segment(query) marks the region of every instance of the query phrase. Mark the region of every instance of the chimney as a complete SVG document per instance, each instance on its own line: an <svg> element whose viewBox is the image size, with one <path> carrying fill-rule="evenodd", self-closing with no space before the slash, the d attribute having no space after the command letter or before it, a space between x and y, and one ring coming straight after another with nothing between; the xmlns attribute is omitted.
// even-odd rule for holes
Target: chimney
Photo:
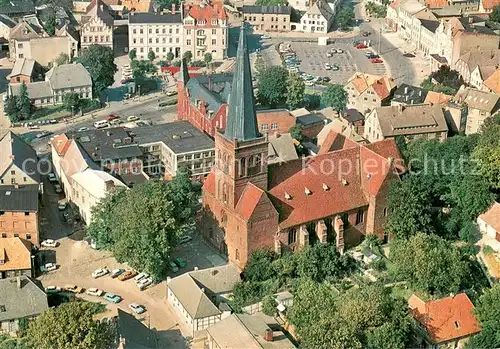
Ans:
<svg viewBox="0 0 500 349"><path fill-rule="evenodd" d="M175 3L176 2L172 3L172 7L171 11L174 16L176 12Z"/></svg>
<svg viewBox="0 0 500 349"><path fill-rule="evenodd" d="M270 342L274 341L273 340L273 333L272 329L268 328L266 328L265 331L264 336L264 340Z"/></svg>
<svg viewBox="0 0 500 349"><path fill-rule="evenodd" d="M20 276L17 276L16 281L18 290L19 289L21 289L21 280Z"/></svg>

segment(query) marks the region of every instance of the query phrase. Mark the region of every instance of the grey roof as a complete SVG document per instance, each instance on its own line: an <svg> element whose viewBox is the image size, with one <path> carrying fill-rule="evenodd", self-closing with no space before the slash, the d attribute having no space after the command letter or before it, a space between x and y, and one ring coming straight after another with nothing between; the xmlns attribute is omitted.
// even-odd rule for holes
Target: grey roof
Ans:
<svg viewBox="0 0 500 349"><path fill-rule="evenodd" d="M145 23L149 24L172 23L182 24L181 14L179 11L175 14L168 13L160 15L158 14L146 12L140 13L131 12L129 16L129 23L134 24L141 24Z"/></svg>
<svg viewBox="0 0 500 349"><path fill-rule="evenodd" d="M437 132L444 132L448 130L443 111L440 105L420 104L419 105L397 106L376 107L373 112L376 113L382 133L383 137L391 137L399 135L407 135Z"/></svg>
<svg viewBox="0 0 500 349"><path fill-rule="evenodd" d="M109 14L110 10L107 4L100 0L93 0L87 8L87 12L85 16L82 15L81 24L85 24L87 22L92 18L96 17L102 20L108 27L112 27L114 23L114 18Z"/></svg>
<svg viewBox="0 0 500 349"><path fill-rule="evenodd" d="M269 14L279 14L290 15L292 10L293 9L289 6L270 6L248 5L244 5L243 8L243 13L248 13Z"/></svg>
<svg viewBox="0 0 500 349"><path fill-rule="evenodd" d="M11 72L8 77L13 77L19 75L23 75L30 76L32 75L35 63L35 60L22 58L23 59L18 59L16 60Z"/></svg>
<svg viewBox="0 0 500 349"><path fill-rule="evenodd" d="M446 58L446 57L438 55L439 54L430 54L430 58L431 57L437 61L438 62L442 64L448 64L448 62Z"/></svg>
<svg viewBox="0 0 500 349"><path fill-rule="evenodd" d="M257 121L254 104L254 98L249 54L248 53L246 31L243 25L240 29L240 34L234 73L230 96L228 106L228 114L224 135L226 139L244 141L261 137L258 130Z"/></svg>
<svg viewBox="0 0 500 349"><path fill-rule="evenodd" d="M38 193L39 187L35 184L30 185L26 185L22 186L21 185L17 188L11 185L5 186L4 185L0 186L0 211L13 212L38 212Z"/></svg>
<svg viewBox="0 0 500 349"><path fill-rule="evenodd" d="M394 93L394 97L393 97L392 101L404 104L423 104L427 95L428 91L422 88L406 84L403 84L398 87Z"/></svg>
<svg viewBox="0 0 500 349"><path fill-rule="evenodd" d="M123 349L152 349L157 348L157 340L154 332L147 327L139 320L132 315L118 308L118 325L117 327L120 338L125 340L123 347Z"/></svg>
<svg viewBox="0 0 500 349"><path fill-rule="evenodd" d="M364 117L357 109L354 108L350 108L344 111L344 118L351 123L354 123L358 121L364 121L365 118Z"/></svg>
<svg viewBox="0 0 500 349"><path fill-rule="evenodd" d="M420 21L423 27L430 31L430 32L435 33L440 24L440 22L439 21L435 21L423 19L420 19Z"/></svg>
<svg viewBox="0 0 500 349"><path fill-rule="evenodd" d="M214 149L214 143L211 138L197 128L192 125L187 121L177 121L174 122L151 126L140 127L132 129L129 133L132 137L135 143L140 145L153 143L162 142L176 154L186 153L190 152Z"/></svg>
<svg viewBox="0 0 500 349"><path fill-rule="evenodd" d="M295 147L294 141L290 134L286 133L287 134L283 134L269 137L268 152L268 164L279 163L298 159L298 156Z"/></svg>
<svg viewBox="0 0 500 349"><path fill-rule="evenodd" d="M216 294L223 294L231 292L236 282L240 281L239 271L233 264L221 266L212 268L189 272L172 279L168 283L168 287L175 295L186 311L195 319L203 318L221 313L217 306L208 298L207 293Z"/></svg>
<svg viewBox="0 0 500 349"><path fill-rule="evenodd" d="M18 136L9 130L0 140L0 179L9 168L13 164L24 172L25 174L38 183L40 182L40 175L37 169L38 158L34 149L27 144Z"/></svg>
<svg viewBox="0 0 500 349"><path fill-rule="evenodd" d="M466 103L468 107L493 114L500 109L500 96L494 93L487 92L474 89L462 86L457 93L454 98L455 101Z"/></svg>
<svg viewBox="0 0 500 349"><path fill-rule="evenodd" d="M39 315L48 309L47 296L37 280L34 280L26 276L19 276L20 288L18 287L17 278L12 278L0 279L0 322Z"/></svg>
<svg viewBox="0 0 500 349"><path fill-rule="evenodd" d="M189 77L187 83L184 84L189 92L189 98L194 105L199 100L204 102L207 110L211 111L215 114L223 104L227 103L231 89L231 81L233 78L233 74L222 74L200 75ZM182 78L185 79L186 72L182 72Z"/></svg>
<svg viewBox="0 0 500 349"><path fill-rule="evenodd" d="M62 89L66 89L80 87L85 87L92 86L92 82L90 74L80 62L75 64L65 64L58 66L54 67L46 73L46 78L50 83L51 87L55 90Z"/></svg>
<svg viewBox="0 0 500 349"><path fill-rule="evenodd" d="M334 16L333 10L327 2L326 0L317 0L312 7L311 7L307 10L306 15L320 15L328 21Z"/></svg>
<svg viewBox="0 0 500 349"><path fill-rule="evenodd" d="M0 14L0 22L6 25L7 27L11 28L15 27L17 23L11 19L11 18L4 14Z"/></svg>
<svg viewBox="0 0 500 349"><path fill-rule="evenodd" d="M319 123L324 123L325 118L322 114L316 113L309 113L311 114L302 115L296 118L297 123L304 126L308 126Z"/></svg>
<svg viewBox="0 0 500 349"><path fill-rule="evenodd" d="M49 81L40 81L36 82L33 82L26 85L27 87L28 95L30 99L48 98L52 97L52 89ZM22 83L18 83L14 84L9 84L10 88L13 95L20 95Z"/></svg>
<svg viewBox="0 0 500 349"><path fill-rule="evenodd" d="M113 160L139 157L143 154L138 145L132 142L131 138L124 128L120 127L115 128L101 129L95 129L79 132L67 132L67 136L76 140L77 143L94 162L98 162L106 160Z"/></svg>
<svg viewBox="0 0 500 349"><path fill-rule="evenodd" d="M0 14L15 15L31 13L34 13L35 9L35 7L33 1L29 0L14 0L16 1L11 1L5 2L5 5L1 6L0 7Z"/></svg>

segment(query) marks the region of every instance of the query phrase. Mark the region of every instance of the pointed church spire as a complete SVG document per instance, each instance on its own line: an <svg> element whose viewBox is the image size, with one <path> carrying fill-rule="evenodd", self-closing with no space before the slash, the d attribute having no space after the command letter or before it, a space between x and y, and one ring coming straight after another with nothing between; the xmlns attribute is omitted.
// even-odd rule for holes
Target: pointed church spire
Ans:
<svg viewBox="0 0 500 349"><path fill-rule="evenodd" d="M257 138L261 136L258 131L253 98L253 92L251 72L244 22L241 27L233 80L228 105L227 121L224 136L230 140L248 140Z"/></svg>
<svg viewBox="0 0 500 349"><path fill-rule="evenodd" d="M180 71L179 81L181 81L186 85L189 80L189 77L188 70L186 61L183 57L181 60L181 64Z"/></svg>

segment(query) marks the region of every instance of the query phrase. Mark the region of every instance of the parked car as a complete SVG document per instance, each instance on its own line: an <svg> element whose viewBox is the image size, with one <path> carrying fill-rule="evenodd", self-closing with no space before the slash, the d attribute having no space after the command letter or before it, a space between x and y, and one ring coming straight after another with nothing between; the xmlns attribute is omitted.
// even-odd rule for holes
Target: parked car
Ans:
<svg viewBox="0 0 500 349"><path fill-rule="evenodd" d="M173 272L178 272L179 270L178 266L177 266L172 260L169 264L170 267Z"/></svg>
<svg viewBox="0 0 500 349"><path fill-rule="evenodd" d="M140 280L145 278L149 276L145 273L141 273L143 272L140 273L134 277L134 281L137 282L141 281Z"/></svg>
<svg viewBox="0 0 500 349"><path fill-rule="evenodd" d="M180 258L177 258L173 261L180 267L178 268L182 268L186 267L186 264L183 259L179 257Z"/></svg>
<svg viewBox="0 0 500 349"><path fill-rule="evenodd" d="M136 121L139 120L139 117L135 116L129 116L128 118L127 116L127 121L130 122Z"/></svg>
<svg viewBox="0 0 500 349"><path fill-rule="evenodd" d="M41 268L44 268L44 271L53 271L57 269L57 265L54 263L47 263Z"/></svg>
<svg viewBox="0 0 500 349"><path fill-rule="evenodd" d="M65 210L68 204L67 200L65 199L61 199L63 200L59 200L58 205L58 210L63 211Z"/></svg>
<svg viewBox="0 0 500 349"><path fill-rule="evenodd" d="M42 132L37 134L36 137L37 138L42 138L51 134L52 134L51 132L47 131L42 131Z"/></svg>
<svg viewBox="0 0 500 349"><path fill-rule="evenodd" d="M101 297L104 293L104 291L96 288L90 288L86 290L86 294L89 295Z"/></svg>
<svg viewBox="0 0 500 349"><path fill-rule="evenodd" d="M186 235L182 236L179 240L179 243L182 244L184 244L191 241L192 239L192 237L188 235Z"/></svg>
<svg viewBox="0 0 500 349"><path fill-rule="evenodd" d="M177 91L173 90L168 91L166 92L166 96L173 96L177 94Z"/></svg>
<svg viewBox="0 0 500 349"><path fill-rule="evenodd" d="M361 34L365 37L366 37L372 34L370 33L372 32L366 31Z"/></svg>
<svg viewBox="0 0 500 349"><path fill-rule="evenodd" d="M45 290L46 292L47 293L56 293L61 291L61 288L56 286L48 286L48 288L47 286Z"/></svg>
<svg viewBox="0 0 500 349"><path fill-rule="evenodd" d="M361 43L360 43L356 45L356 48L359 49L366 49L367 47L365 44Z"/></svg>
<svg viewBox="0 0 500 349"><path fill-rule="evenodd" d="M126 271L120 275L118 276L118 280L123 281L125 281L135 277L137 274L138 273L132 270L127 270L129 271Z"/></svg>
<svg viewBox="0 0 500 349"><path fill-rule="evenodd" d="M333 71L339 71L340 69L338 65L333 65L332 68Z"/></svg>
<svg viewBox="0 0 500 349"><path fill-rule="evenodd" d="M116 119L117 119L121 118L117 115L115 114L110 114L107 118L108 121L112 121Z"/></svg>
<svg viewBox="0 0 500 349"><path fill-rule="evenodd" d="M345 52L341 49L337 49L337 53L341 53L340 54Z"/></svg>
<svg viewBox="0 0 500 349"><path fill-rule="evenodd" d="M133 312L137 314L141 314L145 312L146 311L144 307L136 303L131 303L129 306L129 307Z"/></svg>
<svg viewBox="0 0 500 349"><path fill-rule="evenodd" d="M101 268L96 270L92 273L92 277L95 279L103 276L109 273L109 271L107 269Z"/></svg>
<svg viewBox="0 0 500 349"><path fill-rule="evenodd" d="M90 130L89 129L89 127L85 127L84 125L84 127L80 127L78 130L78 132L82 132Z"/></svg>
<svg viewBox="0 0 500 349"><path fill-rule="evenodd" d="M63 192L62 187L61 188L60 184L56 183L55 185L54 183L54 189L57 194L58 192L58 194Z"/></svg>
<svg viewBox="0 0 500 349"><path fill-rule="evenodd" d="M118 295L116 295L112 293L106 293L103 298L112 303L118 303L123 299Z"/></svg>
<svg viewBox="0 0 500 349"><path fill-rule="evenodd" d="M41 242L41 246L46 247L56 247L60 244L58 242L51 239L47 239Z"/></svg>
<svg viewBox="0 0 500 349"><path fill-rule="evenodd" d="M333 57L333 56L332 52L327 52L326 55L327 58Z"/></svg>
<svg viewBox="0 0 500 349"><path fill-rule="evenodd" d="M270 37L266 35L262 35L261 38L262 39L270 39Z"/></svg>
<svg viewBox="0 0 500 349"><path fill-rule="evenodd" d="M328 63L324 63L324 66L326 70L331 70L332 68L330 64Z"/></svg>
<svg viewBox="0 0 500 349"><path fill-rule="evenodd" d="M56 175L52 172L48 174L48 178L49 182L54 183L58 182Z"/></svg>
<svg viewBox="0 0 500 349"><path fill-rule="evenodd" d="M371 62L376 64L379 63L383 63L383 60L379 58L375 58L371 59Z"/></svg>
<svg viewBox="0 0 500 349"><path fill-rule="evenodd" d="M112 270L110 274L111 278L116 278L124 272L125 272L125 270L120 268L118 269L116 269Z"/></svg>
<svg viewBox="0 0 500 349"><path fill-rule="evenodd" d="M332 80L330 78L325 76L325 77L322 78L323 82L329 82Z"/></svg>
<svg viewBox="0 0 500 349"><path fill-rule="evenodd" d="M76 285L65 285L64 288L64 290L77 294L79 294L83 293L84 289Z"/></svg>
<svg viewBox="0 0 500 349"><path fill-rule="evenodd" d="M314 86L315 85L314 81L306 81L305 84L307 86Z"/></svg>
<svg viewBox="0 0 500 349"><path fill-rule="evenodd" d="M137 284L138 287L141 291L145 289L153 283L151 278L146 278L144 279L143 279L138 283Z"/></svg>

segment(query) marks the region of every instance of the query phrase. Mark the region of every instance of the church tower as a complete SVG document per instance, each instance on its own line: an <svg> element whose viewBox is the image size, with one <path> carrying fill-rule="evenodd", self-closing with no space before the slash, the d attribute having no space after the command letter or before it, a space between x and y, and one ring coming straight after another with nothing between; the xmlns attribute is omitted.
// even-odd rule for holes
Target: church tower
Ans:
<svg viewBox="0 0 500 349"><path fill-rule="evenodd" d="M216 160L215 167L215 196L224 206L234 210L247 183L251 183L265 191L268 189L267 166L268 144L267 136L263 136L259 133L255 111L250 62L247 45L247 41L244 24L241 28L232 85L228 103L226 127L224 133L218 133L215 137Z"/></svg>

